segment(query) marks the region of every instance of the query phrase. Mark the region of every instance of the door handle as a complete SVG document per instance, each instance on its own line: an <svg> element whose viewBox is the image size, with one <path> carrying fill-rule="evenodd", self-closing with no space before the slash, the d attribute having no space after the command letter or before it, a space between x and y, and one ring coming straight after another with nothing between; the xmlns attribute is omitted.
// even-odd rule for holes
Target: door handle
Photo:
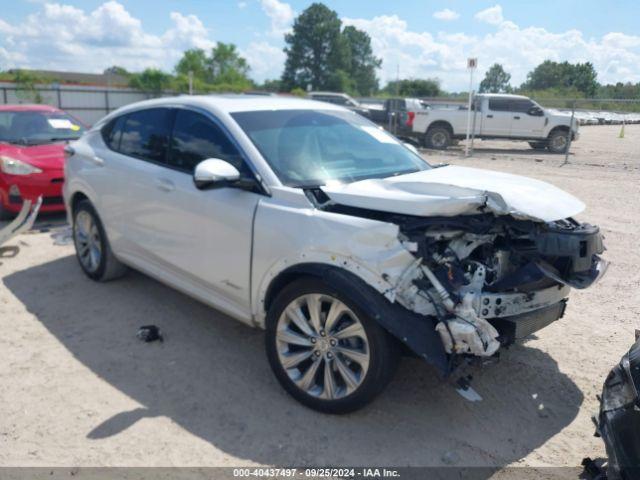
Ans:
<svg viewBox="0 0 640 480"><path fill-rule="evenodd" d="M100 166L104 166L104 159L100 158L102 157L95 156L91 156L90 159L95 165Z"/></svg>
<svg viewBox="0 0 640 480"><path fill-rule="evenodd" d="M166 192L170 192L174 190L175 186L173 182L167 179L156 179L155 182L156 187L160 190Z"/></svg>
<svg viewBox="0 0 640 480"><path fill-rule="evenodd" d="M485 116L488 118L493 118L493 115L489 114Z"/></svg>
<svg viewBox="0 0 640 480"><path fill-rule="evenodd" d="M520 118L520 116L515 116L513 117L515 120L519 120Z"/></svg>

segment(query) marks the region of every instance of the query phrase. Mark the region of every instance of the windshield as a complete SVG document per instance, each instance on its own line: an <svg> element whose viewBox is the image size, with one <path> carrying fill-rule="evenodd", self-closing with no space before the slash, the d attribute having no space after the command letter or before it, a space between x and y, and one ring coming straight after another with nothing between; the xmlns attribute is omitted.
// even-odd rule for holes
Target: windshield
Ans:
<svg viewBox="0 0 640 480"><path fill-rule="evenodd" d="M347 183L370 178L381 178L430 169L429 165L418 155L376 125L353 112L305 110L281 110L275 111L234 112L232 116L249 137L283 183L294 187L310 187L323 185L331 181Z"/></svg>
<svg viewBox="0 0 640 480"><path fill-rule="evenodd" d="M85 130L76 119L62 112L30 111L0 111L0 142L4 142L28 145L37 145L66 140L74 140L80 137Z"/></svg>

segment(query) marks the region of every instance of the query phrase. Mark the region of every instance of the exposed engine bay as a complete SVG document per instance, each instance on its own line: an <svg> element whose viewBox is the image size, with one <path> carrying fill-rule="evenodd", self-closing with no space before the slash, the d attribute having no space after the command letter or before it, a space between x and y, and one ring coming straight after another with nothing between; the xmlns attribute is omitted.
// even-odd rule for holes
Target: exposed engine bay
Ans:
<svg viewBox="0 0 640 480"><path fill-rule="evenodd" d="M406 236L405 243L419 261L419 270L411 275L415 296L402 295L400 301L414 299L410 308L429 315L429 307L434 308L439 319L436 329L441 337L447 353L466 353L482 356L491 356L502 346L525 337L562 316L570 287L586 288L599 278L607 266L598 256L604 249L599 228L570 219L547 223L539 223L489 215L452 218L432 218L410 221L401 225L402 234ZM424 300L429 305L420 305Z"/></svg>
<svg viewBox="0 0 640 480"><path fill-rule="evenodd" d="M447 353L491 357L501 347L525 337L562 317L570 288L587 288L603 275L609 263L598 256L605 250L599 228L570 218L548 222L537 221L487 213L444 217L425 217L392 213L335 204L321 191L310 192L323 210L385 221L399 226L399 240L415 259L395 283L390 299L421 315L437 318L436 329Z"/></svg>

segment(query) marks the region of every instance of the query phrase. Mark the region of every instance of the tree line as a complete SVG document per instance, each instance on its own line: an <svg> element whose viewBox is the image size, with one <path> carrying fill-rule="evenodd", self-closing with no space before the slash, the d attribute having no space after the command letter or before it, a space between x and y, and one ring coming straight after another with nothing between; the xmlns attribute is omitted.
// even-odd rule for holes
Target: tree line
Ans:
<svg viewBox="0 0 640 480"><path fill-rule="evenodd" d="M151 68L138 72L129 72L122 67L114 66L105 71L127 78L130 87L151 92L171 91L187 93L191 79L193 90L197 92L240 92L254 89L275 92L288 92L303 96L307 90L325 90L345 92L355 96L387 96L464 98L464 93L445 92L437 78L411 78L390 81L381 89L377 73L383 61L374 55L369 34L352 26L343 24L337 13L321 3L313 3L294 20L291 32L285 35L285 65L282 77L257 83L250 78L250 66L234 44L219 42L211 50L193 49L185 51L171 73ZM546 60L529 72L524 83L518 86L511 86L511 75L498 63L491 66L479 86L479 92L505 93L520 93L540 99L589 98L640 99L640 83L618 83L614 85L601 85L597 80L597 74L592 63L572 63ZM33 84L37 79L18 74L16 80ZM0 79L10 79L7 73L0 73Z"/></svg>

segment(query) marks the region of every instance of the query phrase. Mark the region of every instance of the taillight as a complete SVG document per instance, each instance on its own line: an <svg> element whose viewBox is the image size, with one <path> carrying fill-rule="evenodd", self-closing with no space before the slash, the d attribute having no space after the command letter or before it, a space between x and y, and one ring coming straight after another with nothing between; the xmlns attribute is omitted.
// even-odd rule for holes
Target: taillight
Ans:
<svg viewBox="0 0 640 480"><path fill-rule="evenodd" d="M407 114L406 126L411 127L413 126L413 122L415 117L415 112L411 111L410 110Z"/></svg>

